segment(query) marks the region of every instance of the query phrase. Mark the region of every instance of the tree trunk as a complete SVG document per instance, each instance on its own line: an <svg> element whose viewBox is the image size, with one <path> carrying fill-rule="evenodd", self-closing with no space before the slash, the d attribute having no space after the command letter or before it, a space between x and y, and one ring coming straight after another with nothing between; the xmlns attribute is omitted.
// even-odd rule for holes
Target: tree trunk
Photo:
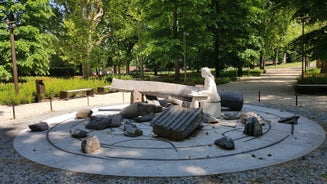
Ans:
<svg viewBox="0 0 327 184"><path fill-rule="evenodd" d="M265 69L265 56L262 54L260 57L260 69L263 70Z"/></svg>
<svg viewBox="0 0 327 184"><path fill-rule="evenodd" d="M327 74L327 61L325 61L317 60L316 67L320 68L321 69L320 73L321 71L321 74Z"/></svg>
<svg viewBox="0 0 327 184"><path fill-rule="evenodd" d="M237 69L237 75L238 77L242 77L243 75L243 73L242 66L238 66Z"/></svg>
<svg viewBox="0 0 327 184"><path fill-rule="evenodd" d="M173 11L173 30L174 38L177 38L177 33L178 29L177 28L177 6L175 3ZM175 73L175 80L178 81L179 81L180 75L180 70L179 59L177 58L174 59ZM175 57L177 57L176 55Z"/></svg>

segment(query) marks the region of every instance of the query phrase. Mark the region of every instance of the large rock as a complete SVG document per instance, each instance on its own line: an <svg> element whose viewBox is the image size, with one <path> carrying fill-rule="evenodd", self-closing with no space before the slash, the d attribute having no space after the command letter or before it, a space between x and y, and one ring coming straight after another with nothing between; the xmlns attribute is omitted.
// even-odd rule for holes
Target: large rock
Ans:
<svg viewBox="0 0 327 184"><path fill-rule="evenodd" d="M126 107L120 111L120 114L125 118L133 118L139 116L143 116L149 114L161 112L163 109L163 107L154 105L153 104L149 104L142 102L136 102Z"/></svg>
<svg viewBox="0 0 327 184"><path fill-rule="evenodd" d="M82 141L81 146L83 152L87 154L92 153L100 149L101 149L99 141L97 137L98 136L95 136L88 138Z"/></svg>
<svg viewBox="0 0 327 184"><path fill-rule="evenodd" d="M29 125L30 130L33 132L38 132L48 130L49 126L46 122L39 122L41 123L37 123Z"/></svg>
<svg viewBox="0 0 327 184"><path fill-rule="evenodd" d="M89 121L86 125L85 128L89 129L98 130L102 130L108 128L119 127L121 124L122 120L122 116L119 114L114 114L116 115L102 116L103 117L92 116Z"/></svg>
<svg viewBox="0 0 327 184"><path fill-rule="evenodd" d="M244 131L243 133L249 136L251 136L258 137L263 135L263 132L262 127L257 118L255 117L251 117L247 119L245 124L244 127Z"/></svg>
<svg viewBox="0 0 327 184"><path fill-rule="evenodd" d="M83 119L87 118L91 116L93 112L91 109L81 109L83 110L79 110L76 114L76 116L75 114L76 119Z"/></svg>
<svg viewBox="0 0 327 184"><path fill-rule="evenodd" d="M187 109L177 106L173 106L168 108L153 119L151 123L153 127L153 131L160 137L164 137L169 138L175 140L182 140L188 136L189 135L203 123L206 123L203 118L204 114L200 108L195 108Z"/></svg>

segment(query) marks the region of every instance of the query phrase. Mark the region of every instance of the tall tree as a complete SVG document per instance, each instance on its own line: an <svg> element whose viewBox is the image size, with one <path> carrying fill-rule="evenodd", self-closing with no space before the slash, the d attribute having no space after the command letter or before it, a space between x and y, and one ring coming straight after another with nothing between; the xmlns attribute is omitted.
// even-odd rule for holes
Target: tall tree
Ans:
<svg viewBox="0 0 327 184"><path fill-rule="evenodd" d="M81 65L82 71L81 71L84 78L88 78L91 73L91 67L95 62L91 57L91 55L97 45L100 45L102 40L102 35L98 32L97 28L99 24L102 19L104 11L103 10L102 0L96 0L92 1L86 0L54 0L61 7L64 19L62 23L62 31L57 35L59 39L58 44L59 44L61 53L64 60L75 64L76 65Z"/></svg>
<svg viewBox="0 0 327 184"><path fill-rule="evenodd" d="M48 0L40 0L36 1L32 0L18 0L16 1L6 0L0 2L0 18L1 22L0 27L0 77L4 78L8 78L12 71L9 35L5 21L15 21L16 27L14 31L15 37L16 54L18 73L21 75L44 75L48 73L51 55L55 54L52 44L54 37L50 32L48 24L49 21L54 15L50 6Z"/></svg>

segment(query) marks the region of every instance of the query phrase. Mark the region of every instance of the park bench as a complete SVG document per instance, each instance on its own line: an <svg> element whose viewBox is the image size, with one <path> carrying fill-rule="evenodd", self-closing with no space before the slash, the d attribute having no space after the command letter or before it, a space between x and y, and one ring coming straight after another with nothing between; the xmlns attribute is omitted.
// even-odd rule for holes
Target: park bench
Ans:
<svg viewBox="0 0 327 184"><path fill-rule="evenodd" d="M85 88L81 89L69 90L60 91L60 98L63 99L67 99L69 98L69 94L72 93L83 93L87 96L94 96L94 89L92 88Z"/></svg>
<svg viewBox="0 0 327 184"><path fill-rule="evenodd" d="M327 84L297 84L296 86L296 90L298 93L313 94L327 94L327 91L325 89L327 88Z"/></svg>
<svg viewBox="0 0 327 184"><path fill-rule="evenodd" d="M327 87L327 84L297 84L298 87L325 87L323 88Z"/></svg>

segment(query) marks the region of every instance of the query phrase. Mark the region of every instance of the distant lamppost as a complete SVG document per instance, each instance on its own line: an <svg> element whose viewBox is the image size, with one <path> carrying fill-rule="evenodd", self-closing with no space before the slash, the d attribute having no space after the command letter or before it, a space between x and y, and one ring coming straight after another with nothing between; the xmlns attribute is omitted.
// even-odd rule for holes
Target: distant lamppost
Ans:
<svg viewBox="0 0 327 184"><path fill-rule="evenodd" d="M186 36L189 36L189 33L185 32L183 32L183 36L184 50L184 84L186 84L187 67L187 58L186 43Z"/></svg>
<svg viewBox="0 0 327 184"><path fill-rule="evenodd" d="M10 33L11 52L12 57L13 73L13 77L14 79L15 91L17 95L19 93L18 82L17 66L16 61L16 56L14 38L14 30L16 27L15 21L7 21L6 23L8 26L7 30L8 29Z"/></svg>

